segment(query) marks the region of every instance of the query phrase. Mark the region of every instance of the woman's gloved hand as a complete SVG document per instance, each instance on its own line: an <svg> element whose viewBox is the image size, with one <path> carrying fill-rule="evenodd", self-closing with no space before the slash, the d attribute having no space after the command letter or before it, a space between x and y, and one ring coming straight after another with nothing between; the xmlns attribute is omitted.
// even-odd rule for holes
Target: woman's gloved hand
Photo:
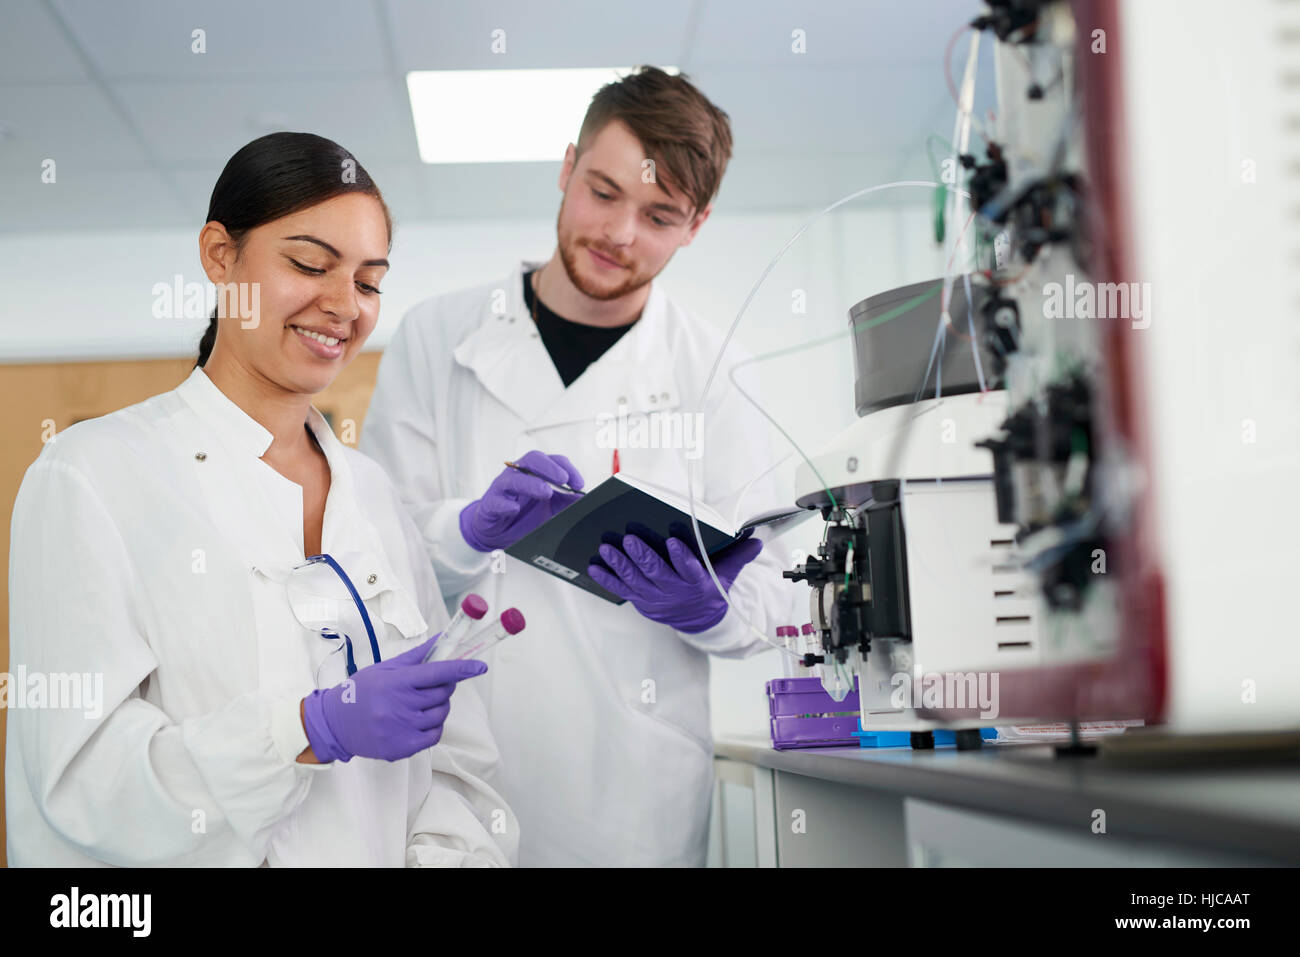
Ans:
<svg viewBox="0 0 1300 957"><path fill-rule="evenodd" d="M470 503L460 513L459 526L465 541L476 550L486 552L509 546L581 497L557 490L541 479L507 467L494 480L483 497ZM550 455L534 450L525 454L517 463L555 482L566 484L575 489L583 488L583 478L566 456Z"/></svg>
<svg viewBox="0 0 1300 957"><path fill-rule="evenodd" d="M622 537L622 550L606 543L598 547L599 555L609 568L592 563L587 569L589 576L608 591L629 601L645 617L685 633L697 633L717 625L725 616L728 606L703 565L683 539L673 536L666 540L665 548L670 560L666 561L637 535L629 534ZM727 547L710 558L718 578L728 592L741 569L762 551L762 542L756 538L746 538Z"/></svg>
<svg viewBox="0 0 1300 957"><path fill-rule="evenodd" d="M303 724L313 752L319 762L347 761L356 756L394 761L403 759L438 743L450 708L450 699L458 681L486 673L487 665L474 659L421 663L424 656L438 636L396 657L359 669L352 678L329 689L317 689L303 700Z"/></svg>

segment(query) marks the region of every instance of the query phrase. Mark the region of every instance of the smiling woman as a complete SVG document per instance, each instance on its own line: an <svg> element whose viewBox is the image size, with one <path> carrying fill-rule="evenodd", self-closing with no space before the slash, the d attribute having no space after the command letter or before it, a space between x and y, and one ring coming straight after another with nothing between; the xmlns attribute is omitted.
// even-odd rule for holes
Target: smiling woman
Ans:
<svg viewBox="0 0 1300 957"><path fill-rule="evenodd" d="M287 378L305 392L318 393L360 348L373 329L378 311L379 283L387 269L392 229L391 218L378 187L354 157L335 142L310 133L272 133L249 143L231 157L213 189L206 224L200 235L200 253L206 275L222 289L243 291L248 284L257 286L257 295L222 295L201 341L196 366L206 367L213 353L229 353L247 366L271 366L264 371L275 380ZM256 302L256 314L235 316L226 307L231 302ZM263 317L277 316L272 329L263 328ZM271 343L272 335L282 336L282 342Z"/></svg>
<svg viewBox="0 0 1300 957"><path fill-rule="evenodd" d="M243 407L268 406L268 415L281 415L292 431L265 451L263 461L303 489L303 541L308 555L320 550L324 508L332 481L324 451L299 423L309 398L323 391L358 353L378 322L380 283L387 270L392 221L377 185L352 155L333 141L312 134L283 132L266 135L246 145L229 159L212 192L207 221L199 235L200 260L208 277L221 292L196 364L216 386ZM253 303L252 311L235 305Z"/></svg>
<svg viewBox="0 0 1300 957"><path fill-rule="evenodd" d="M48 707L10 711L6 756L9 859L16 865L503 865L512 862L517 841L512 814L487 784L497 753L473 686L457 693L456 720L449 720L453 689L487 669L477 661L424 661L447 612L418 531L383 469L339 440L312 401L355 358L376 324L391 238L391 219L376 185L346 149L315 135L279 132L254 141L232 156L216 185L198 246L203 269L222 293L195 367L179 387L127 408L64 428L26 472L13 511L10 577L11 667L35 676L102 675L102 706L91 713ZM297 615L288 588L301 569L326 560L343 584L341 613L313 629ZM359 654L344 665L333 653L340 640Z"/></svg>

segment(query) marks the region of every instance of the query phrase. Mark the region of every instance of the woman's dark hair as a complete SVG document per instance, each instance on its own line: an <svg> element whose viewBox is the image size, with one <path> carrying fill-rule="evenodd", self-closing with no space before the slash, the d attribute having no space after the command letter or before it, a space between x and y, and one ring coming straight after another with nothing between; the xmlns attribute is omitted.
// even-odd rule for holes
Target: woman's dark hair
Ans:
<svg viewBox="0 0 1300 957"><path fill-rule="evenodd" d="M311 133L275 132L251 141L230 158L214 186L205 222L221 222L238 248L248 230L346 193L361 193L375 197L383 209L391 246L392 218L379 190L367 172L346 149L328 139ZM218 325L216 310L200 342L196 367L204 366L214 346Z"/></svg>

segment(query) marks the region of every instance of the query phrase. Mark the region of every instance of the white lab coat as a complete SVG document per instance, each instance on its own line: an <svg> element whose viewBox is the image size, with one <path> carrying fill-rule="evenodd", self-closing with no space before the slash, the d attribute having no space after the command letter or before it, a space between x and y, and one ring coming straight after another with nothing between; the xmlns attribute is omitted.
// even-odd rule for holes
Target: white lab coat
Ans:
<svg viewBox="0 0 1300 957"><path fill-rule="evenodd" d="M502 554L493 559L466 546L457 525L460 510L486 489L505 461L534 448L569 456L591 488L610 475L612 452L598 416L627 408L630 436L638 414L693 410L722 341L719 332L681 312L654 284L639 322L566 390L523 304L522 267L498 283L425 301L410 310L384 353L360 446L388 469L428 545L440 581L449 595L478 590L497 612L512 604L524 611L528 629L492 652L483 692L502 759L495 781L521 820L520 865L699 865L704 863L712 779L708 654L741 657L767 648L731 611L719 626L687 635L643 618L630 603L616 606ZM704 410L703 482L696 495L730 516L736 493L773 462L768 426L728 384L725 362ZM780 577L784 556L767 549L741 573L730 592L758 628L772 636L777 625L791 623L799 591ZM685 449L621 448L621 471L686 494ZM740 504L741 519L778 503L765 479Z"/></svg>
<svg viewBox="0 0 1300 957"><path fill-rule="evenodd" d="M56 436L26 473L14 508L10 568L10 672L103 674L101 711L16 708L8 712L5 778L9 861L18 866L173 865L507 865L516 852L517 826L504 800L483 782L497 756L473 680L458 686L440 744L407 760L305 765L294 760L308 744L299 716L299 700L313 689L329 644L297 623L282 584L287 569L303 559L301 488L261 461L272 435L223 394L200 369L176 389L115 413L74 425ZM418 536L382 469L363 455L342 445L314 407L308 421L332 469L321 543L349 573L368 608L385 658L415 645L445 622L445 608ZM322 687L343 680L343 655L333 655L321 671ZM355 645L359 668L372 661L367 640Z"/></svg>

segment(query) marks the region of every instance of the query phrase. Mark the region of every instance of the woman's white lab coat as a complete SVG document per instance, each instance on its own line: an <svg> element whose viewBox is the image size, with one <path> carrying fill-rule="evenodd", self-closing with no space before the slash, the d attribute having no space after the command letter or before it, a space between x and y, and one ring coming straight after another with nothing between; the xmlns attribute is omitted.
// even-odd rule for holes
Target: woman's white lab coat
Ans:
<svg viewBox="0 0 1300 957"><path fill-rule="evenodd" d="M115 413L72 426L50 441L26 474L14 508L10 568L10 671L48 675L103 675L99 709L13 708L8 713L5 779L9 863L16 865L506 865L517 850L517 825L504 800L482 781L498 757L473 680L459 684L440 744L408 759L391 763L361 758L322 767L295 762L308 743L299 718L299 700L313 689L329 644L297 624L282 584L289 568L303 560L301 488L261 461L272 435L225 396L200 369L176 389ZM332 469L321 543L350 574L369 610L385 658L413 646L445 624L444 606L419 538L381 467L340 442L314 407L308 421ZM342 655L332 655L321 670L321 687L344 679ZM358 667L371 663L364 639L355 646Z"/></svg>
<svg viewBox="0 0 1300 957"><path fill-rule="evenodd" d="M732 613L710 631L688 635L644 618L629 604L612 604L506 556L493 559L466 546L458 527L459 511L486 489L506 460L534 448L570 456L591 488L609 476L620 408L627 416L620 456L622 471L686 495L686 469L696 447L653 448L652 420L658 415L658 435L693 410L722 342L718 331L685 315L653 284L641 319L566 390L523 304L521 269L497 283L428 300L409 312L384 355L360 446L388 469L425 538L444 590L482 592L495 610L516 604L528 619L527 631L493 651L483 691L502 758L496 782L521 819L521 865L695 865L704 863L712 777L708 655L744 656L767 647ZM703 481L696 494L725 514L732 512L733 496L774 462L768 426L728 384L724 362L703 415ZM806 588L781 580L784 556L770 548L742 571L730 594L769 636L806 606ZM778 504L767 480L758 481L739 507L741 518Z"/></svg>

